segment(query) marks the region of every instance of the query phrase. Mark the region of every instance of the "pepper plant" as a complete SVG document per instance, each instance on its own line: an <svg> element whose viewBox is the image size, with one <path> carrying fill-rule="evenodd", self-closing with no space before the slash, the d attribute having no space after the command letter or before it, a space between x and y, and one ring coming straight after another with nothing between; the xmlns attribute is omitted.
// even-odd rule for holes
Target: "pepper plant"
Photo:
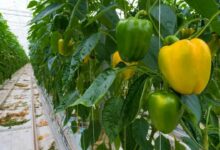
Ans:
<svg viewBox="0 0 220 150"><path fill-rule="evenodd" d="M66 115L63 125L71 124L73 133L79 132L83 129L81 133L81 149L117 149L121 148L125 150L172 149L183 149L187 148L195 149L216 150L220 148L219 108L220 104L220 56L219 52L220 44L219 36L220 32L219 9L219 1L215 0L169 0L136 0L130 1L117 0L31 0L28 6L33 12L33 19L31 20L29 34L31 62L39 84L46 89L53 99L54 112L64 111ZM176 128L182 130L183 136L176 134ZM74 115L77 119L72 119Z"/></svg>
<svg viewBox="0 0 220 150"><path fill-rule="evenodd" d="M16 36L11 32L8 26L6 21L3 17L1 13L0 14L0 84L2 84L5 80L10 78L12 74L28 62L28 58L25 53L23 48L19 43Z"/></svg>

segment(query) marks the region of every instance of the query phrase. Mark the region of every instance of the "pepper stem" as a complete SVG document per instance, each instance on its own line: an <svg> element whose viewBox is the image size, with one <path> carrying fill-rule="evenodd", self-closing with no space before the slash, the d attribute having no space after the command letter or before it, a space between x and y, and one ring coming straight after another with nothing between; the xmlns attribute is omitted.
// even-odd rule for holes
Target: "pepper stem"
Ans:
<svg viewBox="0 0 220 150"><path fill-rule="evenodd" d="M145 10L141 10L137 12L135 16L136 19L137 17L137 19L141 17L139 16L147 16L147 12Z"/></svg>

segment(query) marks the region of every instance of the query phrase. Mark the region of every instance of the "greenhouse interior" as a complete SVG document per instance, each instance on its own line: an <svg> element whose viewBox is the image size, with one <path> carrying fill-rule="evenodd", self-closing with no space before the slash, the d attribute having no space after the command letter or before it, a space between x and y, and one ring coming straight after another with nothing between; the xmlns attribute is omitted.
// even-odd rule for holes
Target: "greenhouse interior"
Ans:
<svg viewBox="0 0 220 150"><path fill-rule="evenodd" d="M0 0L0 150L220 150L220 0L69 0Z"/></svg>

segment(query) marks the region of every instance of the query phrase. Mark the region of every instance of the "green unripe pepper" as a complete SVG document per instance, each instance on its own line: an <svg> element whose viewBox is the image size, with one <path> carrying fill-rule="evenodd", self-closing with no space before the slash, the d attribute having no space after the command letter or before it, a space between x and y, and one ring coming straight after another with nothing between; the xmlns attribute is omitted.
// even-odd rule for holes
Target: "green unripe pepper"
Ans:
<svg viewBox="0 0 220 150"><path fill-rule="evenodd" d="M151 37L152 37L153 29L151 22L147 20L138 19L133 17L127 19L119 21L116 28L116 34L118 49L120 55L122 59L123 60L127 62L139 61L140 60L145 56L150 45Z"/></svg>
<svg viewBox="0 0 220 150"><path fill-rule="evenodd" d="M180 101L179 97L177 96L173 93L166 91L157 91L155 92L150 94L147 99L147 104L149 113L152 123L155 127L158 130L164 133L170 133L177 125L183 113L183 108Z"/></svg>

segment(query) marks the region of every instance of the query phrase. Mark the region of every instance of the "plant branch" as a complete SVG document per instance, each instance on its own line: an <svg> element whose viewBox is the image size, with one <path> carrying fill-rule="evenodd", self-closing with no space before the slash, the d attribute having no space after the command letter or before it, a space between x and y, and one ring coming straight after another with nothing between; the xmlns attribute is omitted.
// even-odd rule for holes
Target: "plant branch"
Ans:
<svg viewBox="0 0 220 150"><path fill-rule="evenodd" d="M191 36L188 38L190 39L198 37L201 35L212 22L220 13L220 11L217 11L209 20L208 22L202 29Z"/></svg>
<svg viewBox="0 0 220 150"><path fill-rule="evenodd" d="M193 22L200 21L202 19L200 18L197 18L193 19L187 22L178 29L174 35L177 36L182 29L187 26Z"/></svg>

